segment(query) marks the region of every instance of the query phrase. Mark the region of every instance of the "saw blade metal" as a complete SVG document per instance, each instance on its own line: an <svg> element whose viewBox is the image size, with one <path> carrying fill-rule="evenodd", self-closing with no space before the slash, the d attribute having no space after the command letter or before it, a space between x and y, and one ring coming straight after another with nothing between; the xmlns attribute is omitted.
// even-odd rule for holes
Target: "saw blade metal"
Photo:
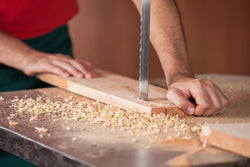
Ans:
<svg viewBox="0 0 250 167"><path fill-rule="evenodd" d="M149 44L150 26L150 16L151 0L142 0L142 7L141 26L141 32L140 51L140 71L139 76L140 74L139 82L140 80L139 89L140 94L139 92L140 99L147 100L148 100L148 91L149 73Z"/></svg>

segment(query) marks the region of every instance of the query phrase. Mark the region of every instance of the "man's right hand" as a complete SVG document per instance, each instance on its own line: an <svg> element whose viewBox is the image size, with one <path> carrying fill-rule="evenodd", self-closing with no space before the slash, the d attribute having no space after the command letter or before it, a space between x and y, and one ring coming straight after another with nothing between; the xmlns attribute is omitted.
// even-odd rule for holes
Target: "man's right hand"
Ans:
<svg viewBox="0 0 250 167"><path fill-rule="evenodd" d="M26 56L22 64L22 70L26 75L31 76L36 75L34 74L42 73L46 72L55 74L63 77L67 77L71 76L81 78L83 77L88 78L92 78L96 76L96 74L93 70L92 68L92 64L90 62L81 60L77 60L73 59L69 56L61 54L50 54L37 51L33 50L32 53Z"/></svg>

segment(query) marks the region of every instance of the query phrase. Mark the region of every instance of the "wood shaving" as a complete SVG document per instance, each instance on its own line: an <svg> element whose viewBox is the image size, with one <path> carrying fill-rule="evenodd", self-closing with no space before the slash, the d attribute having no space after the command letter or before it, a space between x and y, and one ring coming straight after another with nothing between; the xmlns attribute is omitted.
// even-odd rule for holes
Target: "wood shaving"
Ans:
<svg viewBox="0 0 250 167"><path fill-rule="evenodd" d="M58 117L58 118L62 117L67 120L83 121L89 124L101 124L105 127L119 127L121 131L125 131L134 135L141 136L143 137L148 136L157 138L172 139L178 138L179 139L190 139L197 138L201 130L201 123L186 123L184 119L179 118L178 115L174 116L167 115L163 113L151 115L144 113L137 113L133 111L126 111L111 105L107 105L97 101L92 101L88 100L84 101L77 100L71 101L73 97L66 98L62 101L52 101L39 96L34 99L32 98L21 98L15 97L12 101L11 107L15 108L16 114L25 115L30 115L31 119L29 120L38 120L46 117L44 116L49 116L54 118Z"/></svg>
<svg viewBox="0 0 250 167"><path fill-rule="evenodd" d="M44 137L44 135L50 136L50 134L47 134L48 130L47 128L41 127L34 127L36 132L40 133L39 134L39 137L42 138Z"/></svg>
<svg viewBox="0 0 250 167"><path fill-rule="evenodd" d="M76 141L78 139L76 137L72 137L72 141Z"/></svg>
<svg viewBox="0 0 250 167"><path fill-rule="evenodd" d="M15 126L19 124L18 122L11 120L9 120L9 125L11 126Z"/></svg>
<svg viewBox="0 0 250 167"><path fill-rule="evenodd" d="M134 138L133 137L131 141L134 143L136 143L138 141Z"/></svg>
<svg viewBox="0 0 250 167"><path fill-rule="evenodd" d="M67 127L64 128L68 131L72 130L71 129L71 128L67 126Z"/></svg>
<svg viewBox="0 0 250 167"><path fill-rule="evenodd" d="M0 97L0 101L3 101L4 99L1 95Z"/></svg>
<svg viewBox="0 0 250 167"><path fill-rule="evenodd" d="M47 133L48 131L48 129L43 127L34 127L37 132L40 133Z"/></svg>

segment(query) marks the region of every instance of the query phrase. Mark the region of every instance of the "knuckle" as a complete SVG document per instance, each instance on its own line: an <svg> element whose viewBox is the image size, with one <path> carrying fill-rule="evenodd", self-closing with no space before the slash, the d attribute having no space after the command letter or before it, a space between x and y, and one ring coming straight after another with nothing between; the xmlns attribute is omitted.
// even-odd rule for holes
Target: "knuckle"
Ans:
<svg viewBox="0 0 250 167"><path fill-rule="evenodd" d="M216 110L217 111L221 109L223 107L220 105L215 105L213 106L214 110Z"/></svg>
<svg viewBox="0 0 250 167"><path fill-rule="evenodd" d="M203 88L204 86L203 81L200 79L195 79L194 81L197 87L198 86L199 88Z"/></svg>
<svg viewBox="0 0 250 167"><path fill-rule="evenodd" d="M210 80L206 80L207 85L212 88L215 89L216 89L216 85Z"/></svg>
<svg viewBox="0 0 250 167"><path fill-rule="evenodd" d="M206 80L206 83L210 85L214 85L214 83L210 80Z"/></svg>
<svg viewBox="0 0 250 167"><path fill-rule="evenodd" d="M202 103L201 106L201 108L204 110L206 110L212 107L211 106L210 104L205 102L206 103Z"/></svg>

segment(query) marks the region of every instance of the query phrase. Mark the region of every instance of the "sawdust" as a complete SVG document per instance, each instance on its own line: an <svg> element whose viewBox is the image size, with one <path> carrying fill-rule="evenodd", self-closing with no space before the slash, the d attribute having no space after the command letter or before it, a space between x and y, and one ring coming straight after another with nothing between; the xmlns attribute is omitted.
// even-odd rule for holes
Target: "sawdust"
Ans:
<svg viewBox="0 0 250 167"><path fill-rule="evenodd" d="M179 139L185 139L190 140L198 137L201 130L201 123L188 123L183 119L179 118L178 115L173 116L167 115L163 113L151 115L144 113L138 113L131 111L126 111L111 105L107 105L97 101L93 101L87 100L83 101L77 100L73 100L71 96L63 100L54 100L46 99L40 96L39 96L34 99L28 97L24 98L20 98L16 97L12 100L12 104L13 105L9 106L14 108L16 113L9 118L12 119L18 115L25 115L30 116L30 121L41 121L46 119L46 117L58 118L62 117L66 120L72 120L84 122L91 124L100 124L106 127L118 127L122 131L130 133L133 135L145 137L148 136L155 138L170 140L178 138ZM65 127L66 131L71 129L69 127ZM132 138L132 142L135 142Z"/></svg>
<svg viewBox="0 0 250 167"><path fill-rule="evenodd" d="M48 129L43 127L34 127L36 132L39 133L39 137L42 138L44 137L44 135L50 136L49 132L48 134Z"/></svg>
<svg viewBox="0 0 250 167"><path fill-rule="evenodd" d="M72 141L76 141L78 139L76 137L72 137Z"/></svg>
<svg viewBox="0 0 250 167"><path fill-rule="evenodd" d="M11 126L15 126L19 124L18 122L11 120L9 120L9 125Z"/></svg>

